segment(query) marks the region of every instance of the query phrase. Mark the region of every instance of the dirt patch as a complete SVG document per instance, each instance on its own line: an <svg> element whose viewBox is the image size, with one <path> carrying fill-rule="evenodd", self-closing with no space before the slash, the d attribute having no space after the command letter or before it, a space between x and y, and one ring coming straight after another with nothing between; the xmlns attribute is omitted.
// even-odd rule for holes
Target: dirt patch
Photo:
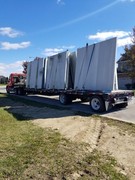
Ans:
<svg viewBox="0 0 135 180"><path fill-rule="evenodd" d="M13 103L15 104L10 103L13 105L5 108L11 113L15 113L23 115L25 117L30 117L30 120L35 124L43 128L51 128L55 130L60 132L63 136L73 141L89 143L89 151L93 151L95 149L102 151L103 153L112 155L116 159L119 164L120 169L118 170L120 171L124 174L129 176L131 180L135 180L135 134L130 134L126 131L124 131L117 127L108 125L103 119L76 115L73 111L63 110L53 109L45 107L40 108L31 106L26 106L25 104Z"/></svg>
<svg viewBox="0 0 135 180"><path fill-rule="evenodd" d="M46 128L51 128L58 131L65 137L73 141L89 143L90 147L91 152L97 145L99 134L101 127L101 120L97 120L93 118L78 116L80 115L75 115L75 113L71 111L67 110L60 110L48 108L47 107L43 108L39 108L31 106L22 106L24 105L18 106L19 105L12 107L11 108L7 107L8 111L14 113L20 114L24 116L25 117L30 117L30 120L35 124L41 127Z"/></svg>
<svg viewBox="0 0 135 180"><path fill-rule="evenodd" d="M123 173L127 174L131 179L135 179L135 141L135 135L128 134L127 132L120 131L119 128L111 126L108 126L107 124L103 127L105 127L102 132L102 135L99 141L98 146L97 148L103 152L108 153L114 157L118 161Z"/></svg>

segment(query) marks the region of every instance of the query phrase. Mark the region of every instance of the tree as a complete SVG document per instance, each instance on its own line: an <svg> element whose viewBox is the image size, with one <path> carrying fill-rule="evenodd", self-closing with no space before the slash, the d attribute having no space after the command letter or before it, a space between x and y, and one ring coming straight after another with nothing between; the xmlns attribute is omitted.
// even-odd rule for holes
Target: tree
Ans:
<svg viewBox="0 0 135 180"><path fill-rule="evenodd" d="M122 54L120 55L123 57L121 57L123 61L127 61L127 65L128 69L127 67L127 72L126 72L128 75L132 80L135 79L135 28L134 26L133 31L131 35L131 39L132 43L131 45L126 45L124 49L125 52Z"/></svg>
<svg viewBox="0 0 135 180"><path fill-rule="evenodd" d="M29 62L25 61L22 63L23 69L23 73L26 74L27 74L27 69L28 63Z"/></svg>

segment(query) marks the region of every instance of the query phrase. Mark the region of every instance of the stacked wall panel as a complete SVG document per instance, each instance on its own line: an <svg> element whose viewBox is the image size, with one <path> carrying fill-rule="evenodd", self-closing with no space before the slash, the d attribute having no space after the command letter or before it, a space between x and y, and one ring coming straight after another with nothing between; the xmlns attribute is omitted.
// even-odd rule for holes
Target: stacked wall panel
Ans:
<svg viewBox="0 0 135 180"><path fill-rule="evenodd" d="M83 90L91 90L110 91L118 89L117 74L115 65L116 65L115 61L116 47L116 37L108 40L98 43L81 48L77 49L77 54L76 52L70 53L67 51L45 58L47 59L39 58L35 58L35 60L28 63L27 74L27 79L26 86L27 88L48 90L55 89L60 90L64 89Z"/></svg>
<svg viewBox="0 0 135 180"><path fill-rule="evenodd" d="M67 51L60 53L56 55L51 56L47 58L46 69L46 84L45 82L44 88L49 89L68 89L69 87L69 77L70 79L69 74L69 60L70 62L69 56L69 52Z"/></svg>
<svg viewBox="0 0 135 180"><path fill-rule="evenodd" d="M115 63L116 43L116 38L113 38L99 43L88 46L78 49L77 50L76 73L75 71L75 82L74 89L85 90L96 90L109 91L114 90L117 85L117 80L115 76L116 75L115 68ZM116 84L114 87L114 83Z"/></svg>
<svg viewBox="0 0 135 180"><path fill-rule="evenodd" d="M34 61L32 61L28 63L27 74L27 80L26 87L29 88L36 89L40 89L42 88L43 80L44 63L44 59L42 58L35 58Z"/></svg>

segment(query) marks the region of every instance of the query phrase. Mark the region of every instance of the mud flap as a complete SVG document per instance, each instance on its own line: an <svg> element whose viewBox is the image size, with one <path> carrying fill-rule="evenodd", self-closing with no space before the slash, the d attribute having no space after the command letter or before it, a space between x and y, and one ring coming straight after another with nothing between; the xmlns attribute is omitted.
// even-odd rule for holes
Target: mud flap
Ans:
<svg viewBox="0 0 135 180"><path fill-rule="evenodd" d="M110 102L106 101L105 102L105 108L107 112L109 110Z"/></svg>

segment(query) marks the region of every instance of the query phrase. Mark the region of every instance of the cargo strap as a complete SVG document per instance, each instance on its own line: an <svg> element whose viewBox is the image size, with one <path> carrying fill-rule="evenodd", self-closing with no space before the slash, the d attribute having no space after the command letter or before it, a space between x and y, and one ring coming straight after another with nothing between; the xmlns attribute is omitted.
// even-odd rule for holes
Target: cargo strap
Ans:
<svg viewBox="0 0 135 180"><path fill-rule="evenodd" d="M86 45L86 51L83 58L80 71L79 74L79 75L76 88L77 89L78 84L80 80L81 75L83 72L82 71L84 64L84 62L86 57L88 45L88 42Z"/></svg>
<svg viewBox="0 0 135 180"><path fill-rule="evenodd" d="M72 86L68 88L74 88L73 75L72 68L71 70L72 66L70 64L69 69L69 74L71 85Z"/></svg>
<svg viewBox="0 0 135 180"><path fill-rule="evenodd" d="M37 63L36 76L35 89L37 89L38 76L39 66L39 60L41 59L37 58Z"/></svg>
<svg viewBox="0 0 135 180"><path fill-rule="evenodd" d="M83 88L85 87L85 84L89 71L92 60L95 48L96 45L94 43L93 46L92 52L90 58L90 59L87 70L86 76L84 81Z"/></svg>
<svg viewBox="0 0 135 180"><path fill-rule="evenodd" d="M42 81L42 89L45 88L46 88L46 67L45 69L46 61L48 59L45 58L43 62L43 68Z"/></svg>

